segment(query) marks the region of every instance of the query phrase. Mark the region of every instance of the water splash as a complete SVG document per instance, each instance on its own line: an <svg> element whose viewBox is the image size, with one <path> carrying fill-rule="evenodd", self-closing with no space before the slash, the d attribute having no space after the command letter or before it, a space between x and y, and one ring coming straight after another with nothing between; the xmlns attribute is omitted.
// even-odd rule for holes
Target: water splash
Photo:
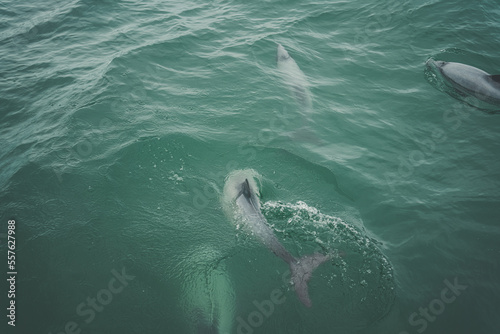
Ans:
<svg viewBox="0 0 500 334"><path fill-rule="evenodd" d="M367 236L365 232L339 218L321 213L318 209L300 201L294 204L269 201L262 205L262 212L273 226L279 239L284 239L288 249L292 249L294 245L300 253L306 253L314 249L321 248L323 252L332 254L331 267L321 272L321 279L315 278L315 285L324 292L320 295L324 299L315 302L319 305L336 310L335 316L328 312L328 317L334 318L336 324L349 323L354 320L363 327L375 322L387 314L392 306L395 296L395 285L392 266L389 261L377 246L380 242ZM325 316L325 321L333 320Z"/></svg>

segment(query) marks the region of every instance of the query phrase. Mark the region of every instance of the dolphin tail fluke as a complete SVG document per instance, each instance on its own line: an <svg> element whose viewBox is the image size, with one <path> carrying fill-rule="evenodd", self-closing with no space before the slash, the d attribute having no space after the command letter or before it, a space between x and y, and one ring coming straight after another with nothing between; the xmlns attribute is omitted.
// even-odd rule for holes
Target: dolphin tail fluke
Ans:
<svg viewBox="0 0 500 334"><path fill-rule="evenodd" d="M328 260L330 256L319 253L315 253L311 255L307 255L302 257L296 261L290 263L291 277L292 282L294 286L295 291L299 299L305 306L310 307L312 306L308 291L308 287L307 283L311 277L314 269L324 262Z"/></svg>

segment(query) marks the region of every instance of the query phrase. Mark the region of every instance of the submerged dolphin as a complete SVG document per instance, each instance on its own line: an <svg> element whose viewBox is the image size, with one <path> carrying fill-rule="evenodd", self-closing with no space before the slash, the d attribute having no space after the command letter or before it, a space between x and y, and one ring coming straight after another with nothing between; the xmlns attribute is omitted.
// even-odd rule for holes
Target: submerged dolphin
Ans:
<svg viewBox="0 0 500 334"><path fill-rule="evenodd" d="M223 254L213 247L206 245L201 245L184 255L182 263L182 271L185 275L182 285L180 303L181 308L186 316L187 324L190 333L204 334L228 334L233 333L234 321L236 306L236 296L230 273L227 270L225 263L221 261Z"/></svg>
<svg viewBox="0 0 500 334"><path fill-rule="evenodd" d="M305 306L311 307L312 305L308 292L307 282L311 277L312 271L322 263L328 260L331 257L318 253L304 256L298 259L291 255L278 240L269 226L265 218L261 212L259 200L250 186L248 179L246 179L240 186L240 190L236 198L236 203L248 221L254 234L259 238L261 242L277 256L283 260L290 266L291 274L291 278L294 288L299 299Z"/></svg>
<svg viewBox="0 0 500 334"><path fill-rule="evenodd" d="M311 95L308 88L308 82L304 73L300 69L293 58L288 53L282 45L278 43L277 50L277 58L276 56L278 70L281 72L283 79L290 88L297 102L306 112L312 110L312 102Z"/></svg>
<svg viewBox="0 0 500 334"><path fill-rule="evenodd" d="M430 59L427 63L435 66L443 76L454 88L463 93L474 96L479 99L486 102L496 104L500 104L500 75L491 75L477 68L467 65L453 62L437 61Z"/></svg>

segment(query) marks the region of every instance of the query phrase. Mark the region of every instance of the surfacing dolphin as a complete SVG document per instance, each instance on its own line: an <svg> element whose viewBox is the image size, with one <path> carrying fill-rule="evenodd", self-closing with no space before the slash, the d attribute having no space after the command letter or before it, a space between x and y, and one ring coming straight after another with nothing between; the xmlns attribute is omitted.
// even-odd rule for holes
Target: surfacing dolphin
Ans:
<svg viewBox="0 0 500 334"><path fill-rule="evenodd" d="M298 259L291 255L278 240L261 212L259 200L251 187L247 178L245 181L239 185L240 188L236 198L236 203L244 216L247 220L255 236L257 236L263 244L277 256L283 260L290 266L291 276L291 280L299 300L307 307L311 307L312 303L309 296L307 283L311 277L313 270L322 263L328 260L330 256L319 253L304 256Z"/></svg>
<svg viewBox="0 0 500 334"><path fill-rule="evenodd" d="M491 75L479 69L472 66L453 62L437 61L430 59L427 64L435 66L446 80L457 90L465 94L473 96L480 100L493 104L500 105L500 75Z"/></svg>
<svg viewBox="0 0 500 334"><path fill-rule="evenodd" d="M312 99L308 87L308 82L304 73L300 69L293 58L288 53L282 45L278 43L277 50L277 55L276 57L278 70L279 70L285 83L289 86L297 102L303 109L306 112L312 111Z"/></svg>

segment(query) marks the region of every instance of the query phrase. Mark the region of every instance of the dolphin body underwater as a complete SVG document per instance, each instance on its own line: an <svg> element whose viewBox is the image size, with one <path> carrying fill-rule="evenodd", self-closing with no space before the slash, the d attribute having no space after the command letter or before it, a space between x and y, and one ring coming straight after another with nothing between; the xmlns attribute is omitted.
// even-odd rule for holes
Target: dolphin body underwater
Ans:
<svg viewBox="0 0 500 334"><path fill-rule="evenodd" d="M451 84L453 88L464 94L471 95L481 100L491 104L500 105L500 75L491 75L486 72L472 66L453 62L437 61L430 59L427 64L435 66L446 80Z"/></svg>
<svg viewBox="0 0 500 334"><path fill-rule="evenodd" d="M305 75L300 69L295 61L281 44L278 44L276 57L277 67L283 80L290 88L298 104L302 107L303 111L307 113L312 111L312 99L308 88L309 84Z"/></svg>
<svg viewBox="0 0 500 334"><path fill-rule="evenodd" d="M296 293L300 301L307 307L311 307L312 303L309 296L307 283L311 276L314 269L324 262L330 259L330 256L319 253L315 253L311 255L306 255L298 259L291 255L277 239L260 209L260 203L255 193L252 189L246 177L245 181L238 185L239 189L235 202L251 229L255 236L259 238L262 243L277 256L283 260L290 266L291 278Z"/></svg>
<svg viewBox="0 0 500 334"><path fill-rule="evenodd" d="M312 129L314 122L311 117L314 113L311 93L309 89L310 85L306 76L304 73L282 45L278 43L277 46L276 60L278 73L284 83L289 89L297 104L300 108L300 112L302 116L301 127L290 134L296 140L322 145L326 144L323 140L318 137Z"/></svg>
<svg viewBox="0 0 500 334"><path fill-rule="evenodd" d="M180 292L182 296L180 306L184 311L187 316L187 325L189 329L189 333L204 334L228 334L233 333L234 321L236 306L236 295L230 273L227 270L225 263L221 261L223 254L212 246L208 245L201 245L184 255L182 264L185 275Z"/></svg>

